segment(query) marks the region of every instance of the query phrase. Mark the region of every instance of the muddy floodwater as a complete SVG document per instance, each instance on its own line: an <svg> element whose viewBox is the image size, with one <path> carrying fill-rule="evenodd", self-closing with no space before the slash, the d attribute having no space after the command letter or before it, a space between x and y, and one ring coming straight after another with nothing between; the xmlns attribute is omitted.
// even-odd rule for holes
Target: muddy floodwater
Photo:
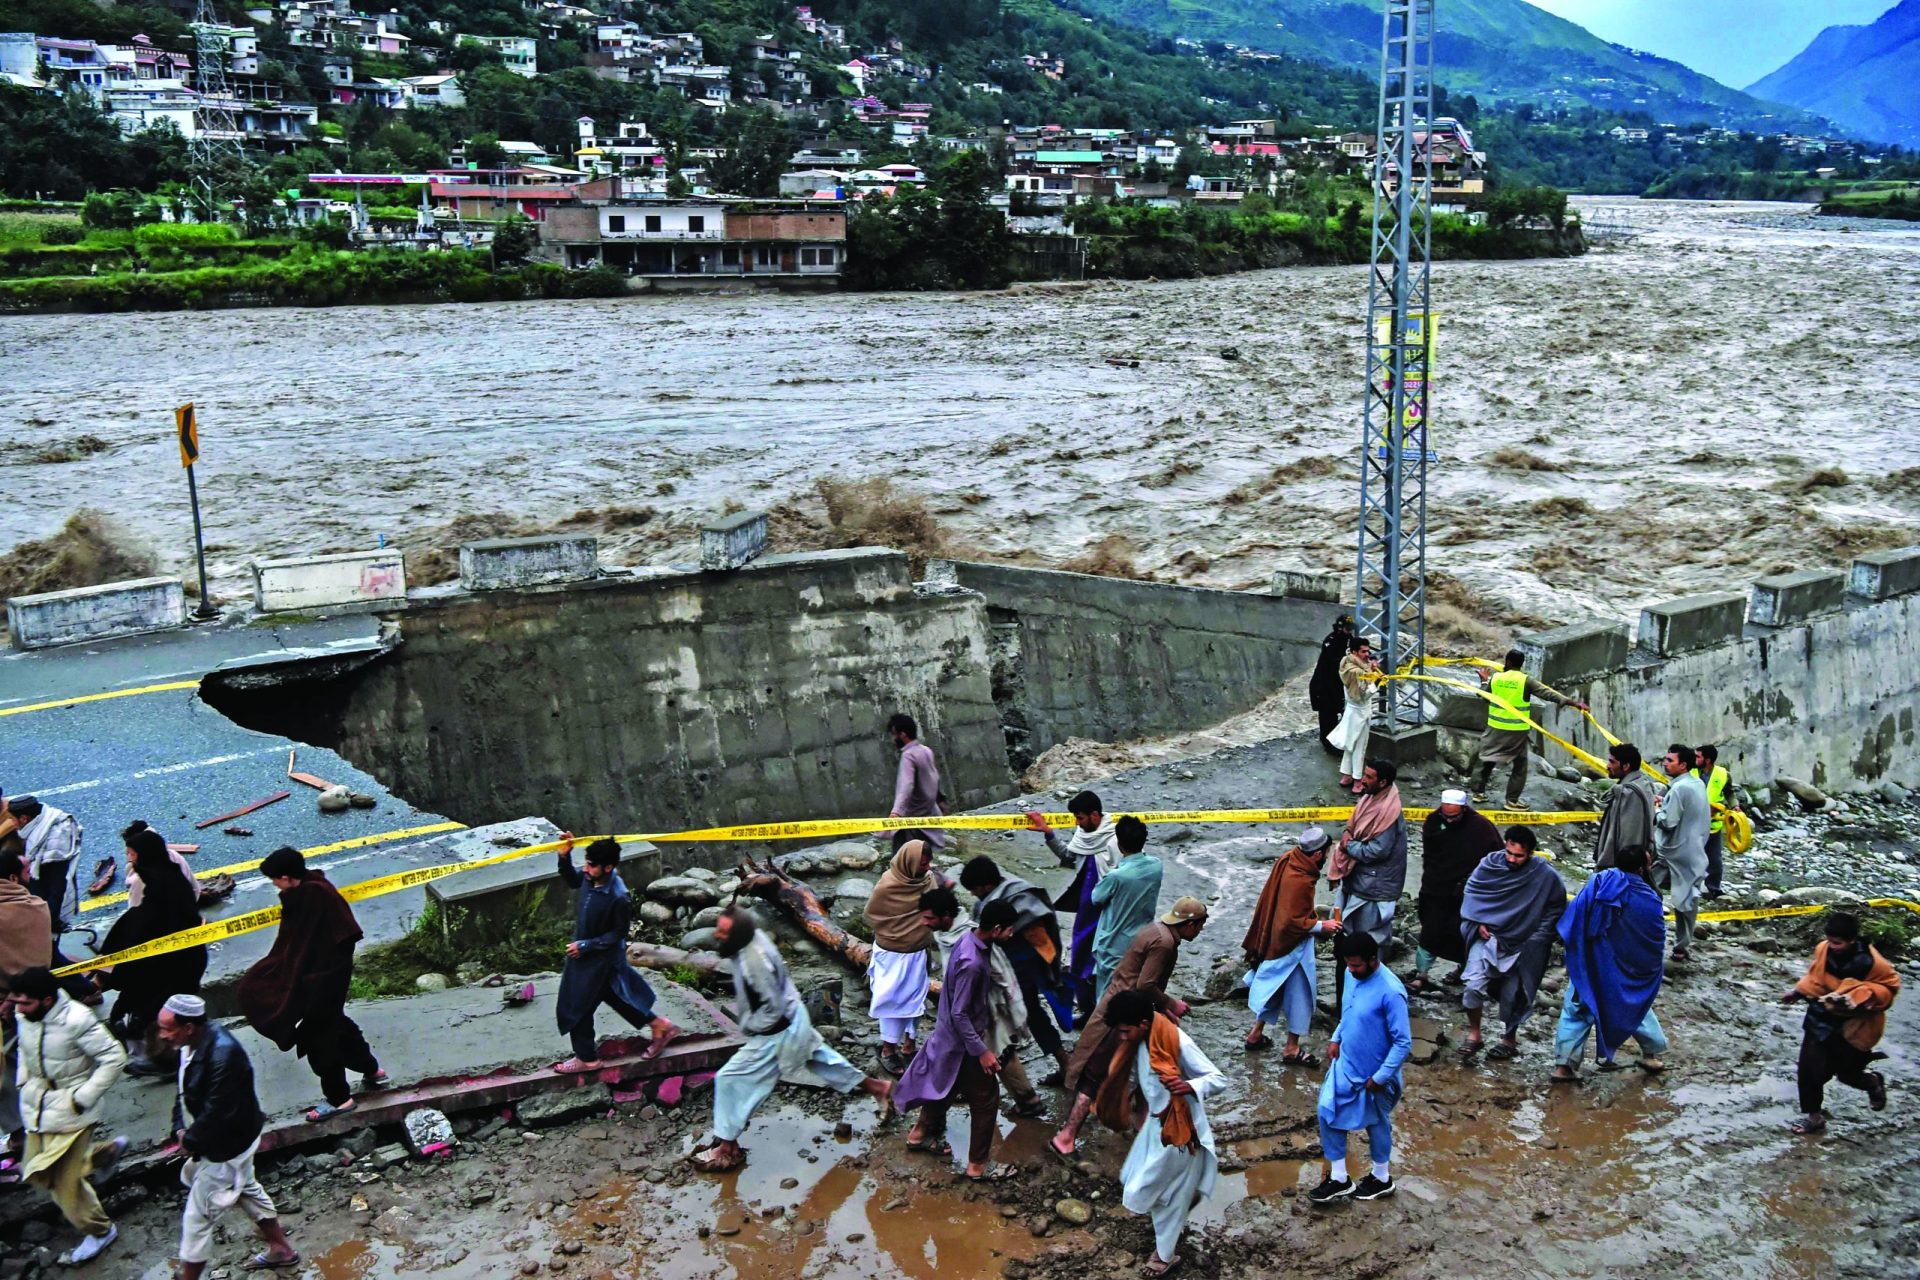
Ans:
<svg viewBox="0 0 1920 1280"><path fill-rule="evenodd" d="M633 559L683 556L696 525L728 503L808 506L817 478L881 476L924 496L957 548L1056 564L1113 535L1137 569L1171 580L1226 586L1263 584L1276 564L1350 570L1365 273L1351 267L977 296L748 296L0 319L0 473L17 500L0 508L0 548L50 532L82 505L112 513L178 563L191 542L169 411L186 398L199 403L205 456L201 477L216 575L235 585L248 557L403 542L462 515L514 516L532 527L626 507L606 528L613 547ZM1452 608L1500 625L1628 611L1643 601L1916 540L1920 506L1913 423L1920 418L1920 227L1812 217L1804 206L1587 201L1593 219L1630 219L1640 233L1572 261L1438 264L1433 295L1440 318L1431 552Z"/></svg>

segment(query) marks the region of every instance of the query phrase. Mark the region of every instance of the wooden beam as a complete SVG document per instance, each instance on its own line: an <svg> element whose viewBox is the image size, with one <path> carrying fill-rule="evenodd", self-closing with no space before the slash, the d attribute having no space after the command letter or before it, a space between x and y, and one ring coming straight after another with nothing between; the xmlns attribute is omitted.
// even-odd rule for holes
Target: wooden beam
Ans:
<svg viewBox="0 0 1920 1280"><path fill-rule="evenodd" d="M292 792L284 790L225 814L196 823L196 829L202 829L232 820L288 798Z"/></svg>

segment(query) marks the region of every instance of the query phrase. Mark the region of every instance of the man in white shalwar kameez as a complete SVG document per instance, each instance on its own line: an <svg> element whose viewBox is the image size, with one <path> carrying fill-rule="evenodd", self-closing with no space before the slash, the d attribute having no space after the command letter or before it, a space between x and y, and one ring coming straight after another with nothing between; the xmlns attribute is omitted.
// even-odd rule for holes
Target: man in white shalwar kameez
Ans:
<svg viewBox="0 0 1920 1280"><path fill-rule="evenodd" d="M716 950L733 961L737 1021L745 1042L715 1077L713 1142L694 1152L693 1163L705 1172L727 1172L745 1162L745 1151L738 1140L757 1109L781 1082L828 1088L844 1094L860 1089L881 1102L886 1115L893 1083L864 1074L824 1042L811 1023L803 1001L773 943L744 911L729 907L716 924Z"/></svg>
<svg viewBox="0 0 1920 1280"><path fill-rule="evenodd" d="M1146 1267L1147 1275L1165 1276L1180 1264L1179 1244L1193 1207L1213 1192L1218 1180L1218 1158L1204 1100L1227 1088L1227 1080L1179 1025L1157 1012L1144 990L1116 993L1106 1009L1109 1021L1119 1032L1125 1070L1110 1072L1099 1112L1107 1124L1129 1118L1138 1129L1121 1173L1124 1208L1151 1218L1155 1236L1155 1254Z"/></svg>

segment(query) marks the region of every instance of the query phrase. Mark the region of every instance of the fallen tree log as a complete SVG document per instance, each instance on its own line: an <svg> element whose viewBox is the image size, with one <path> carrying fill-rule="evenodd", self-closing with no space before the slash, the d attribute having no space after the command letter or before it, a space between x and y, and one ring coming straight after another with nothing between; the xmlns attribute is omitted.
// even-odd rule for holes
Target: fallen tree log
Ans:
<svg viewBox="0 0 1920 1280"><path fill-rule="evenodd" d="M769 861L764 867L745 857L741 865L739 892L762 898L782 908L813 941L863 974L871 962L871 945L850 934L831 919L816 893L808 885L789 876Z"/></svg>
<svg viewBox="0 0 1920 1280"><path fill-rule="evenodd" d="M663 945L640 942L629 942L628 959L634 965L659 971L669 971L681 967L691 968L699 974L702 981L731 982L732 972L731 962L715 953L691 951Z"/></svg>

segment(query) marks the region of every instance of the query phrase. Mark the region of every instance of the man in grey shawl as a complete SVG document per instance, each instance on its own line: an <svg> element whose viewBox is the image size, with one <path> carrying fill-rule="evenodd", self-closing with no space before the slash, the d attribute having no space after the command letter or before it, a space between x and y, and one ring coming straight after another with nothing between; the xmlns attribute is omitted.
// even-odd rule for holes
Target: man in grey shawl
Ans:
<svg viewBox="0 0 1920 1280"><path fill-rule="evenodd" d="M1700 895L1708 869L1706 846L1712 818L1704 782L1692 771L1698 761L1693 747L1673 743L1664 759L1663 770L1669 778L1667 793L1659 799L1655 818L1656 886L1666 890L1675 919L1673 961L1686 962L1689 958L1689 944L1693 940Z"/></svg>
<svg viewBox="0 0 1920 1280"><path fill-rule="evenodd" d="M1610 748L1606 772L1615 782L1605 801L1593 863L1596 871L1615 868L1619 851L1629 848L1652 848L1654 844L1654 817L1660 800L1654 782L1642 766L1642 757L1637 747L1629 743L1619 743Z"/></svg>
<svg viewBox="0 0 1920 1280"><path fill-rule="evenodd" d="M1491 1060L1507 1060L1517 1055L1517 1032L1531 1014L1568 896L1563 880L1550 864L1536 856L1537 838L1529 826L1517 825L1507 828L1504 848L1488 854L1468 879L1461 907L1462 934L1468 946L1462 1002L1468 1013L1469 1032L1461 1053L1470 1057L1482 1048L1482 1010L1489 1000L1495 1001L1504 1026L1503 1038L1487 1053Z"/></svg>
<svg viewBox="0 0 1920 1280"><path fill-rule="evenodd" d="M844 1094L860 1089L881 1102L883 1118L890 1109L892 1082L867 1076L826 1044L812 1025L804 1003L772 941L757 928L751 916L739 908L728 908L717 921L715 944L719 953L732 961L737 1020L745 1042L715 1077L713 1141L698 1148L691 1161L704 1172L726 1172L745 1163L745 1151L738 1140L756 1110L781 1082L830 1088Z"/></svg>

